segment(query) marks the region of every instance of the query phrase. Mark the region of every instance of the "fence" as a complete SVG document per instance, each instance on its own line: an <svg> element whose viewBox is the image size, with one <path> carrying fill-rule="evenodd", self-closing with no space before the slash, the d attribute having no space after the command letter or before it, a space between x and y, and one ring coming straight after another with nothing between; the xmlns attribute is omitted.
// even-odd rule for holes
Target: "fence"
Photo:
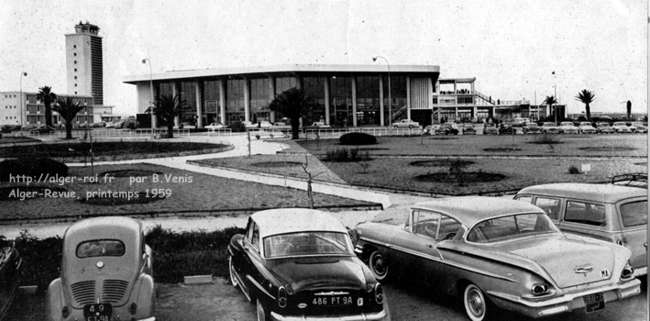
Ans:
<svg viewBox="0 0 650 321"><path fill-rule="evenodd" d="M360 127L362 128L330 128L308 129L304 130L305 139L316 139L317 137L321 139L326 138L338 138L344 134L354 132L361 132L373 135L374 136L408 136L421 135L423 131L421 128L404 128L382 127L370 127L366 128Z"/></svg>

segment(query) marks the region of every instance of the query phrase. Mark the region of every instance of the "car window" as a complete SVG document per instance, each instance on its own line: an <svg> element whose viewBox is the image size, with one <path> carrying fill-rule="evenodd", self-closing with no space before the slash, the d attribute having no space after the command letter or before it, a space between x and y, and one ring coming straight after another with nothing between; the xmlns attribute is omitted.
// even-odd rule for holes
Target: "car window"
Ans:
<svg viewBox="0 0 650 321"><path fill-rule="evenodd" d="M567 201L567 206L564 217L564 221L584 224L596 226L606 226L605 206L601 204L595 204L578 201Z"/></svg>
<svg viewBox="0 0 650 321"><path fill-rule="evenodd" d="M267 258L304 256L315 255L353 255L349 246L349 236L347 233L318 231L316 232L301 232L275 235L264 238L264 253Z"/></svg>
<svg viewBox="0 0 650 321"><path fill-rule="evenodd" d="M124 255L125 251L125 246L123 242L119 240L111 239L102 239L100 240L90 240L79 243L76 249L76 256L79 258L85 258L107 256L120 256Z"/></svg>
<svg viewBox="0 0 650 321"><path fill-rule="evenodd" d="M440 222L439 230L437 235L436 240L440 241L454 238L454 237L460 233L462 224L454 219L445 215L441 215Z"/></svg>
<svg viewBox="0 0 650 321"><path fill-rule="evenodd" d="M630 227L643 225L647 225L648 215L648 211L647 200L642 201L638 201L625 203L620 206L620 212L624 227Z"/></svg>
<svg viewBox="0 0 650 321"><path fill-rule="evenodd" d="M471 242L486 243L535 234L557 232L557 229L547 215L534 213L535 214L522 214L505 216L487 220L476 224L467 236L467 240Z"/></svg>
<svg viewBox="0 0 650 321"><path fill-rule="evenodd" d="M414 211L413 222L413 232L417 234L437 239L438 230L440 223L440 214L426 211Z"/></svg>
<svg viewBox="0 0 650 321"><path fill-rule="evenodd" d="M541 197L537 197L534 204L542 209L552 219L556 220L559 218L560 206L560 200L551 198Z"/></svg>

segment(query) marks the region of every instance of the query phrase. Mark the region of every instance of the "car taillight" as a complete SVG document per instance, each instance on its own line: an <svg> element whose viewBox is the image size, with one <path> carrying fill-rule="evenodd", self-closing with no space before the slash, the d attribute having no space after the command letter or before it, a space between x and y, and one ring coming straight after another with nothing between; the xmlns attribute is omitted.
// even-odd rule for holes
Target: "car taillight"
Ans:
<svg viewBox="0 0 650 321"><path fill-rule="evenodd" d="M375 287L374 288L374 294L375 302L378 304L382 304L383 302L384 295L383 292L383 288L380 283L376 283Z"/></svg>
<svg viewBox="0 0 650 321"><path fill-rule="evenodd" d="M132 303L129 307L129 312L134 315L135 313L136 315L137 309L137 305L136 303Z"/></svg>
<svg viewBox="0 0 650 321"><path fill-rule="evenodd" d="M542 283L535 283L531 288L531 293L535 296L540 296L549 293L549 288L546 284Z"/></svg>
<svg viewBox="0 0 650 321"><path fill-rule="evenodd" d="M621 274L621 279L626 280L631 279L634 275L634 268L627 262L625 266L623 268Z"/></svg>
<svg viewBox="0 0 650 321"><path fill-rule="evenodd" d="M62 316L64 319L68 317L70 315L70 311L68 307L66 306L65 305L62 309Z"/></svg>
<svg viewBox="0 0 650 321"><path fill-rule="evenodd" d="M287 292L283 285L278 289L277 302L279 307L281 308L285 308L287 305Z"/></svg>

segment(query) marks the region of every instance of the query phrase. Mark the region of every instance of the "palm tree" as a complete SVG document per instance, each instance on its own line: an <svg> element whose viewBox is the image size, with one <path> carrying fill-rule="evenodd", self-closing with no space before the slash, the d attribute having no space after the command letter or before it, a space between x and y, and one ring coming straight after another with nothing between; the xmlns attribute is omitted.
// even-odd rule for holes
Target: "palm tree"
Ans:
<svg viewBox="0 0 650 321"><path fill-rule="evenodd" d="M299 131L300 119L305 113L310 100L305 94L303 90L293 87L281 93L270 103L269 108L271 110L279 113L290 119L290 121L292 132L292 139L299 139Z"/></svg>
<svg viewBox="0 0 650 321"><path fill-rule="evenodd" d="M548 105L550 110L552 107L553 109L553 113L555 120L555 121L556 126L558 122L557 118L557 115L556 110L552 106L558 103L557 99L553 96L547 96L544 100L544 104Z"/></svg>
<svg viewBox="0 0 650 321"><path fill-rule="evenodd" d="M57 101L56 105L52 106L52 110L58 112L61 117L65 120L66 139L72 139L72 134L73 120L79 111L80 111L86 106L81 106L78 101L76 101L69 97Z"/></svg>
<svg viewBox="0 0 650 321"><path fill-rule="evenodd" d="M45 107L46 126L52 127L52 108L51 104L57 100L57 96L51 90L51 86L44 86L39 88L39 92L37 94L37 99L43 103Z"/></svg>
<svg viewBox="0 0 650 321"><path fill-rule="evenodd" d="M629 99L626 103L626 111L627 119L630 120L631 118L631 112L632 104L630 100Z"/></svg>
<svg viewBox="0 0 650 321"><path fill-rule="evenodd" d="M167 137L172 139L173 135L174 120L176 116L180 116L185 105L185 101L181 101L179 95L162 95L156 100L156 104L154 108L154 114L159 117L163 123L167 125Z"/></svg>
<svg viewBox="0 0 650 321"><path fill-rule="evenodd" d="M590 91L586 89L581 90L576 97L575 96L576 100L580 101L585 104L585 115L587 120L590 120L590 103L591 103L596 100L595 94Z"/></svg>

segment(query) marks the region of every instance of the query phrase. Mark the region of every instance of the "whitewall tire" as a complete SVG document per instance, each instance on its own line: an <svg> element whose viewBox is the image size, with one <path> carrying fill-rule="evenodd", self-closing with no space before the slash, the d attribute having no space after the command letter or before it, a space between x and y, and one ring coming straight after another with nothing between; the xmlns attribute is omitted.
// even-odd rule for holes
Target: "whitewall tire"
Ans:
<svg viewBox="0 0 650 321"><path fill-rule="evenodd" d="M463 294L463 304L467 317L472 321L482 321L486 320L487 311L488 303L484 294L480 288L475 285L470 283L465 288Z"/></svg>
<svg viewBox="0 0 650 321"><path fill-rule="evenodd" d="M377 280L381 282L386 281L389 275L389 266L387 261L383 254L377 250L373 250L370 255L368 261L368 265L372 273Z"/></svg>
<svg viewBox="0 0 650 321"><path fill-rule="evenodd" d="M259 299L257 299L256 302L256 311L257 321L267 321L267 318L266 311L261 303Z"/></svg>

